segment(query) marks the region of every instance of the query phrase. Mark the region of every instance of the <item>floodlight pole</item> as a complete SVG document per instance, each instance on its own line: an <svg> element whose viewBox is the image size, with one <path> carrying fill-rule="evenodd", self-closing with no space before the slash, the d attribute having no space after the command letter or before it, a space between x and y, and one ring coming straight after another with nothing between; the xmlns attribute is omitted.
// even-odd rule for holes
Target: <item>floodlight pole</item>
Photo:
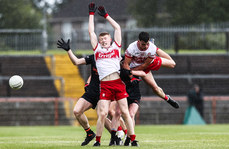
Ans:
<svg viewBox="0 0 229 149"><path fill-rule="evenodd" d="M43 24L42 39L43 39L42 46L42 54L46 54L48 45L47 38L48 40L47 29L47 19L46 15L47 9L47 3L46 1L43 9Z"/></svg>

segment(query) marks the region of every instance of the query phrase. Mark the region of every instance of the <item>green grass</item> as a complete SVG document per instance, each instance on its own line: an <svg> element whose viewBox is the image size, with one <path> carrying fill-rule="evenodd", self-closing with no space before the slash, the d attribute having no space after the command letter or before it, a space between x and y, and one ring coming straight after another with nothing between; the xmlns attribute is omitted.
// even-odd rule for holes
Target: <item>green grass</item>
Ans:
<svg viewBox="0 0 229 149"><path fill-rule="evenodd" d="M137 138L136 138L139 142L141 149L207 149L222 149L229 148L229 125L203 125L199 126L169 125L147 125L143 126L136 126L136 132ZM80 144L84 140L85 134L84 130L80 127L68 126L52 126L20 127L22 126L8 127L2 126L0 129L0 149L32 149L40 148L51 149L72 149L81 148ZM105 129L101 141L101 148L128 148L130 147L119 146L109 147L108 145L110 137L109 133ZM93 148L94 139L89 145L83 148ZM91 128L95 130L95 126Z"/></svg>

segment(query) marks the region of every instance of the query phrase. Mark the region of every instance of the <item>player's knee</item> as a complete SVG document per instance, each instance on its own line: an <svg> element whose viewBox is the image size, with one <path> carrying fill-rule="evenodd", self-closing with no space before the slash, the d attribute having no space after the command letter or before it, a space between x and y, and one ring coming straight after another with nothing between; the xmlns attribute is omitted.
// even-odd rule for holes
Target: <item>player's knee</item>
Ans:
<svg viewBox="0 0 229 149"><path fill-rule="evenodd" d="M121 111L119 110L114 113L116 116L121 116Z"/></svg>
<svg viewBox="0 0 229 149"><path fill-rule="evenodd" d="M133 118L134 120L135 114L134 112L130 112L130 116L132 120Z"/></svg>
<svg viewBox="0 0 229 149"><path fill-rule="evenodd" d="M74 109L73 112L76 117L80 117L81 114L82 116L82 112L78 110Z"/></svg>
<svg viewBox="0 0 229 149"><path fill-rule="evenodd" d="M108 113L109 112L102 111L100 113L99 111L99 116L103 119L105 119L107 117Z"/></svg>
<svg viewBox="0 0 229 149"><path fill-rule="evenodd" d="M128 110L126 111L127 110L121 112L121 113L125 120L129 115L129 111Z"/></svg>
<svg viewBox="0 0 229 149"><path fill-rule="evenodd" d="M115 115L115 111L113 110L109 110L108 114L112 117Z"/></svg>

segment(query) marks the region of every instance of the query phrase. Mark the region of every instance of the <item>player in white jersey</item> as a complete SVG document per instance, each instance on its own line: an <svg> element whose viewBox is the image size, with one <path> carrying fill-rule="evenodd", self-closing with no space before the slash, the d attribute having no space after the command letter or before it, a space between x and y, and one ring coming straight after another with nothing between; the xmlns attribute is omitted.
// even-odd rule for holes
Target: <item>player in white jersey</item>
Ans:
<svg viewBox="0 0 229 149"><path fill-rule="evenodd" d="M96 64L100 79L100 99L97 106L97 110L98 118L97 122L96 139L94 146L100 146L100 142L103 130L106 116L107 117L109 106L112 100L116 100L119 106L128 129L128 133L130 136L132 142L132 146L138 146L136 139L135 141L135 136L133 124L128 110L127 99L128 95L125 88L125 84L121 80L119 74L121 55L121 29L119 24L114 20L110 17L103 6L98 6L98 14L103 17L111 24L114 29L114 43L111 45L112 39L109 33L101 33L99 36L99 42L94 30L94 14L97 8L94 3L90 3L89 6L89 28L88 28L91 44L93 48L95 57Z"/></svg>
<svg viewBox="0 0 229 149"><path fill-rule="evenodd" d="M175 63L173 59L166 53L162 50L156 47L153 43L149 41L149 34L146 32L141 32L139 35L139 40L134 42L130 44L125 53L125 58L123 67L126 69L138 70L142 70L146 72L146 76L141 78L152 88L152 89L158 96L165 100L172 106L175 108L179 108L179 104L168 95L166 95L162 89L157 84L151 72L151 70L157 70L162 66L170 68L174 68L176 64ZM157 54L158 56L155 55Z"/></svg>

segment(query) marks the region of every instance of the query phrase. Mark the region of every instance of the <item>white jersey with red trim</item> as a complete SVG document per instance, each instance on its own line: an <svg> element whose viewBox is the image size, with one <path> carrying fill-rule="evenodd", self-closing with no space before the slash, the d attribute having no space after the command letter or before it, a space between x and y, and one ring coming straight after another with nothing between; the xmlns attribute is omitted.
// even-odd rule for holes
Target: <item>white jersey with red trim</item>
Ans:
<svg viewBox="0 0 229 149"><path fill-rule="evenodd" d="M98 43L96 48L94 50L94 54L96 63L97 71L98 69L99 79L101 80L105 77L112 73L117 72L119 73L120 67L120 62L122 58L121 57L121 46L118 46L116 42L113 42L111 46L107 49L107 48L100 47L102 46Z"/></svg>
<svg viewBox="0 0 229 149"><path fill-rule="evenodd" d="M148 57L154 59L156 55L156 51L157 49L156 45L155 45L151 42L149 42L149 48L144 51L139 50L138 45L137 47L137 42L139 41L134 41L136 42L131 43L128 47L125 52L125 56L131 58L132 58L132 60L130 64L130 68L133 68L138 66L144 63L145 61ZM151 64L153 61L152 59L152 61Z"/></svg>

